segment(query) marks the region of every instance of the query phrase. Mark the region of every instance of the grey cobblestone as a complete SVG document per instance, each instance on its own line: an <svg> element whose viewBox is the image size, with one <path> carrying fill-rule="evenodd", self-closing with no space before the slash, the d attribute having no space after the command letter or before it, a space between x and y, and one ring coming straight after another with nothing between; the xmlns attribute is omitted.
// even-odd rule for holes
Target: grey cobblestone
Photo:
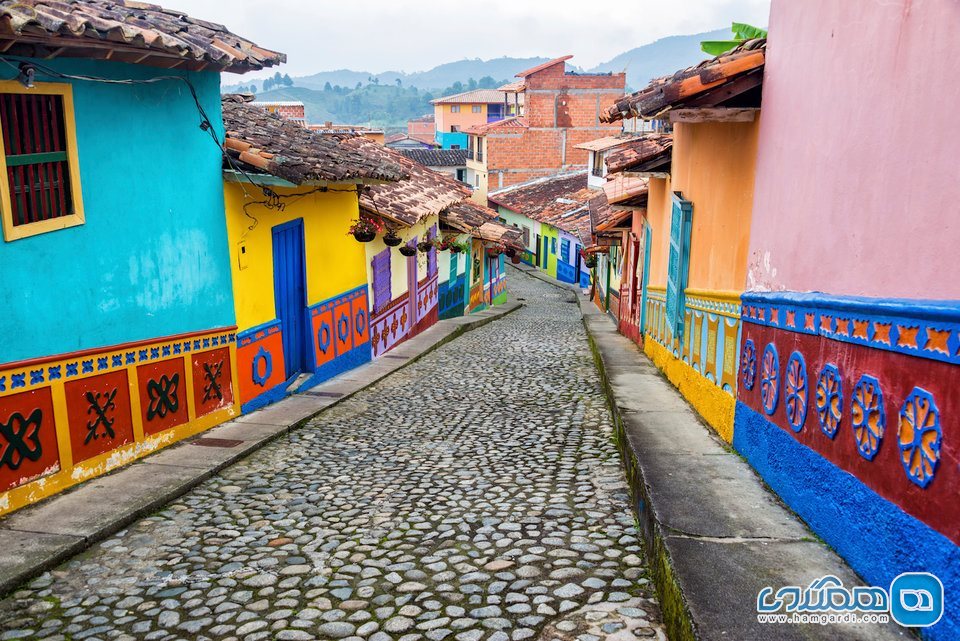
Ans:
<svg viewBox="0 0 960 641"><path fill-rule="evenodd" d="M228 468L162 509L22 587L0 603L0 638L177 639L347 639L351 641L476 641L665 639L629 507L626 486L612 439L612 425L578 311L569 293L519 273L510 274L510 292L527 303L523 309L461 337L320 415L317 419Z"/></svg>

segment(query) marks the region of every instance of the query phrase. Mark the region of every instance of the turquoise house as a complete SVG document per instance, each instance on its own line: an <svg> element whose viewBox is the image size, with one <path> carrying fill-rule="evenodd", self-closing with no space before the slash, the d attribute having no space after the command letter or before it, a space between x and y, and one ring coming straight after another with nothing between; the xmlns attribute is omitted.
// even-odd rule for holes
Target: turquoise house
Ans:
<svg viewBox="0 0 960 641"><path fill-rule="evenodd" d="M235 326L221 174L223 130L219 94L221 71L243 72L281 63L284 55L265 50L221 27L149 5L77 3L48 14L46 5L4 4L0 12L12 31L0 35L8 81L0 82L0 159L4 164L0 186L0 216L2 223L0 298L6 302L0 327L0 449L19 454L0 457L0 515L235 416ZM46 57L33 58L38 47Z"/></svg>

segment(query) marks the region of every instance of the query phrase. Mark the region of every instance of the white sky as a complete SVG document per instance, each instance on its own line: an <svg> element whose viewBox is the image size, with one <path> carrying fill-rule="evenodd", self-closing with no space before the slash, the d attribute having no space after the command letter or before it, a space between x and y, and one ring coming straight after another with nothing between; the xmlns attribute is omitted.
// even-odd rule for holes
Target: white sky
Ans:
<svg viewBox="0 0 960 641"><path fill-rule="evenodd" d="M630 0L602 5L592 0L361 0L163 0L163 4L200 18L217 22L265 47L288 54L288 63L278 69L293 76L343 68L376 73L392 70L410 72L428 69L438 64L468 58L520 57L574 55L573 64L587 69L627 50L669 35L695 33L726 26L735 21L767 26L770 0Z"/></svg>

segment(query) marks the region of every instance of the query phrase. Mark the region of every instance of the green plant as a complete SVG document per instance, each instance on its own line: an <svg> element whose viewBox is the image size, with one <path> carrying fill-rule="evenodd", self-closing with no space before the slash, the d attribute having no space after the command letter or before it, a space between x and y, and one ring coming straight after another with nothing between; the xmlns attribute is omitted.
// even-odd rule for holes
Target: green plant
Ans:
<svg viewBox="0 0 960 641"><path fill-rule="evenodd" d="M731 50L743 43L749 40L767 37L767 30L743 23L733 23L731 28L734 38L729 40L705 41L701 41L701 49L706 53L714 56L718 56Z"/></svg>
<svg viewBox="0 0 960 641"><path fill-rule="evenodd" d="M360 217L352 222L347 233L355 235L359 234L363 235L372 233L374 235L383 231L384 227L382 222L374 218Z"/></svg>

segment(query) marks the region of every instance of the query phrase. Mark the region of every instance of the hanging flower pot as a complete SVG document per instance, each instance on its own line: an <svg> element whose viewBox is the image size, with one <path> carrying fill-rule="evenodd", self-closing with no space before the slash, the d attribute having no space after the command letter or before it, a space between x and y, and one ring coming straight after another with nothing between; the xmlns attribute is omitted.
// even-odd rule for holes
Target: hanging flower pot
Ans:
<svg viewBox="0 0 960 641"><path fill-rule="evenodd" d="M447 247L447 248L451 254L458 254L461 252L461 248L458 244L454 244Z"/></svg>
<svg viewBox="0 0 960 641"><path fill-rule="evenodd" d="M515 252L511 257L511 262L514 264L519 264L521 261L519 256Z"/></svg>
<svg viewBox="0 0 960 641"><path fill-rule="evenodd" d="M415 256L418 250L414 247L405 245L399 248L399 252L404 256L408 257Z"/></svg>
<svg viewBox="0 0 960 641"><path fill-rule="evenodd" d="M422 253L428 253L434 246L432 239L423 239L417 243L417 249Z"/></svg>
<svg viewBox="0 0 960 641"><path fill-rule="evenodd" d="M584 264L587 268L592 269L597 266L597 258L591 254L585 259Z"/></svg>
<svg viewBox="0 0 960 641"><path fill-rule="evenodd" d="M362 217L352 222L348 232L353 235L356 240L363 243L370 242L376 237L377 233L382 232L384 227L381 221L371 218Z"/></svg>
<svg viewBox="0 0 960 641"><path fill-rule="evenodd" d="M507 256L511 258L512 259L516 257L516 249L512 247L509 247L505 252Z"/></svg>
<svg viewBox="0 0 960 641"><path fill-rule="evenodd" d="M402 238L393 230L389 230L383 237L383 241L386 246L390 247L394 247L399 246L402 242Z"/></svg>

